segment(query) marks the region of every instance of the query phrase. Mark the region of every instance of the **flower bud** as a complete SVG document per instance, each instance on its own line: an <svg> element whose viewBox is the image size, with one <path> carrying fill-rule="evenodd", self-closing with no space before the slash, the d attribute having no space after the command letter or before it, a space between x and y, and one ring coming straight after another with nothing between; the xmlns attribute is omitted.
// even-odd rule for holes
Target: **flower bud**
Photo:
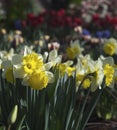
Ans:
<svg viewBox="0 0 117 130"><path fill-rule="evenodd" d="M16 120L18 111L18 106L16 104L10 113L8 119L8 124L14 124Z"/></svg>

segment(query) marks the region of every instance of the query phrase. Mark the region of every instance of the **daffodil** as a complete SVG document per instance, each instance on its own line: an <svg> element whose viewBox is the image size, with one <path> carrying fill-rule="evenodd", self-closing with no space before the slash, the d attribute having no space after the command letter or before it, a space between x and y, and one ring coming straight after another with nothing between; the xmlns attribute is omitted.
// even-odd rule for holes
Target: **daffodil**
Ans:
<svg viewBox="0 0 117 130"><path fill-rule="evenodd" d="M81 47L78 40L74 41L73 43L73 41L71 42L69 47L66 49L66 53L69 59L74 59L75 58L82 53L83 49L82 47L81 49Z"/></svg>
<svg viewBox="0 0 117 130"><path fill-rule="evenodd" d="M75 67L71 67L71 65L74 63L71 61L66 61L68 62L58 64L58 68L60 73L60 76L64 76L66 73L68 76L72 76L73 74L74 71L75 73Z"/></svg>
<svg viewBox="0 0 117 130"><path fill-rule="evenodd" d="M36 89L41 89L46 88L46 87L48 83L49 79L45 71L37 71L39 72L35 72L30 75L27 82L28 82L28 84L31 88Z"/></svg>
<svg viewBox="0 0 117 130"><path fill-rule="evenodd" d="M89 73L88 68L88 59L85 58L84 57L85 56L81 56L79 57L78 57L77 61L78 61L75 67L76 69L76 85L79 86L83 80L84 80L84 83L82 85L83 88L88 88L90 85L89 81L87 80L89 79L85 79L85 81L84 78L85 78L88 73ZM84 64L83 60L84 62L84 59L85 59L86 64ZM86 86L86 81L88 83Z"/></svg>
<svg viewBox="0 0 117 130"><path fill-rule="evenodd" d="M4 77L8 80L6 81L13 82L15 78L16 80L17 78L22 79L22 84L28 86L29 86L34 89L39 89L39 90L46 87L49 84L47 83L52 83L54 80L54 75L50 72L49 71L50 65L47 64L49 63L44 64L42 56L39 54L33 52L31 53L26 55L18 54L14 55L11 60L7 60L2 63L3 69L4 70L3 73Z"/></svg>
<svg viewBox="0 0 117 130"><path fill-rule="evenodd" d="M89 88L91 84L91 80L88 78L84 80L82 85L84 89L85 89Z"/></svg>
<svg viewBox="0 0 117 130"><path fill-rule="evenodd" d="M7 60L3 61L1 66L2 66L3 73L2 74L3 78L5 78L8 82L13 83L15 83L15 78L13 72L13 66L11 61L10 60Z"/></svg>
<svg viewBox="0 0 117 130"><path fill-rule="evenodd" d="M115 54L117 54L117 41L113 38L111 38L107 40L104 44L103 49L106 55L107 54L111 56Z"/></svg>
<svg viewBox="0 0 117 130"><path fill-rule="evenodd" d="M30 53L32 54L29 54L23 57L22 61L23 60L22 62L24 63L22 63L24 72L28 75L29 73L29 75L38 70L38 69L42 69L43 67L43 63L42 58L39 57L38 54L34 53Z"/></svg>
<svg viewBox="0 0 117 130"><path fill-rule="evenodd" d="M95 62L91 59L90 55L84 55L86 56L80 55L79 56L77 59L79 69L81 66L82 70L85 70L85 73L90 73L90 72L92 69L92 67L89 67Z"/></svg>
<svg viewBox="0 0 117 130"><path fill-rule="evenodd" d="M48 62L51 62L53 67L57 64L61 63L62 59L62 56L60 55L58 55L58 51L55 49L51 51L50 51L48 55Z"/></svg>
<svg viewBox="0 0 117 130"><path fill-rule="evenodd" d="M56 50L53 50L48 53L49 52L44 52L44 53L42 57L43 57L44 66L46 70L49 70L51 68L56 66L56 65L60 64L62 60L62 56L60 55L58 55L58 50L54 49Z"/></svg>
<svg viewBox="0 0 117 130"><path fill-rule="evenodd" d="M98 88L101 89L102 87L101 86L104 78L103 67L103 62L99 59L93 62L92 63L91 65L90 63L90 73L94 74L93 75L92 77L91 90L94 91Z"/></svg>
<svg viewBox="0 0 117 130"><path fill-rule="evenodd" d="M14 74L16 78L22 78L26 76L31 75L31 74L39 69L39 70L42 69L42 70L44 69L44 65L43 61L42 56L41 56L36 53L32 52L32 53L25 55L25 56L21 54L18 54L12 57L12 62L14 66L15 70Z"/></svg>
<svg viewBox="0 0 117 130"><path fill-rule="evenodd" d="M116 76L115 77L116 73L116 68L114 64L114 59L111 57L106 57L100 56L101 61L102 59L103 65L103 71L105 78L105 85L109 87L113 87L114 85L114 79Z"/></svg>
<svg viewBox="0 0 117 130"><path fill-rule="evenodd" d="M104 74L106 79L105 80L106 86L108 86L112 83L114 75L114 67L108 64L107 63L104 67Z"/></svg>
<svg viewBox="0 0 117 130"><path fill-rule="evenodd" d="M5 51L5 50L0 51L0 59L3 60L8 60L6 59L10 60L13 58L11 57L15 55L14 50L12 47L9 51Z"/></svg>
<svg viewBox="0 0 117 130"><path fill-rule="evenodd" d="M91 87L91 91L95 91L98 88L100 88L104 77L103 70L103 64L101 60L99 59L95 61L91 59L89 55L83 56L82 55L77 59L78 61L78 62L76 66L76 81L78 86L83 80L83 82L82 87L86 89L86 88Z"/></svg>

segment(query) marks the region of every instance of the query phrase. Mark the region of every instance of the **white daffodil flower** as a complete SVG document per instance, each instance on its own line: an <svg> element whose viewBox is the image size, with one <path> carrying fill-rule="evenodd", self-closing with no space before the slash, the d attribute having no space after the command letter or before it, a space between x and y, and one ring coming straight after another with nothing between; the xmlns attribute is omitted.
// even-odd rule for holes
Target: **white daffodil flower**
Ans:
<svg viewBox="0 0 117 130"><path fill-rule="evenodd" d="M103 69L103 64L101 60L99 59L96 61L92 62L92 64L90 64L91 69L90 67L91 74L92 72L94 74L92 80L91 86L91 90L94 91L98 88L100 89L103 81L104 76Z"/></svg>
<svg viewBox="0 0 117 130"><path fill-rule="evenodd" d="M6 79L8 82L13 83L15 82L15 78L13 74L14 70L13 69L13 65L11 61L10 60L6 60L2 62L1 67L3 71L2 73L2 77Z"/></svg>
<svg viewBox="0 0 117 130"><path fill-rule="evenodd" d="M22 84L28 86L29 86L35 89L42 89L42 88L47 86L47 84L53 82L54 80L54 75L50 72L49 71L50 67L51 69L52 64L51 62L47 63L45 63L43 62L43 58L41 54L39 54L32 52L32 53L25 55L25 56L20 54L18 55L13 56L12 61L14 68L14 74L15 78L19 78L22 79ZM38 85L39 83L39 87Z"/></svg>
<svg viewBox="0 0 117 130"><path fill-rule="evenodd" d="M58 51L56 49L54 50L53 50L49 53L48 58L48 62L52 62L52 66L56 66L54 65L61 63L62 59L62 56L60 55L58 55Z"/></svg>
<svg viewBox="0 0 117 130"><path fill-rule="evenodd" d="M82 56L78 58L77 61L77 65L75 66L76 70L76 85L79 86L85 77L89 72L88 61L88 59L85 59L84 56ZM91 85L87 86L87 87L91 87L89 86ZM84 87L86 86L85 84Z"/></svg>
<svg viewBox="0 0 117 130"><path fill-rule="evenodd" d="M24 46L23 50L23 54L24 56L33 52L33 50L34 46Z"/></svg>
<svg viewBox="0 0 117 130"><path fill-rule="evenodd" d="M91 91L95 91L98 87L101 88L101 86L103 79L104 76L103 71L103 64L101 60L99 59L95 61L91 59L92 58L88 55L85 56L81 55L80 55L78 59L77 58L78 62L76 68L76 78L78 82L76 83L80 84L84 78L86 78L83 83L83 87L86 88L90 87L91 85Z"/></svg>
<svg viewBox="0 0 117 130"><path fill-rule="evenodd" d="M70 45L68 48L67 46L66 53L69 59L73 59L78 57L76 56L78 56L83 53L81 52L84 50L80 45L78 40L74 40L76 41L72 41L71 40Z"/></svg>
<svg viewBox="0 0 117 130"><path fill-rule="evenodd" d="M58 66L57 66L59 70L60 77L65 75L66 73L68 76L72 76L75 71L75 67L71 67L71 66L73 63L73 61L69 61L71 60L67 61L63 63L58 64Z"/></svg>
<svg viewBox="0 0 117 130"><path fill-rule="evenodd" d="M6 59L11 60L13 55L15 55L14 50L12 47L8 52L4 50L2 51L0 51L0 59L4 60L8 60Z"/></svg>
<svg viewBox="0 0 117 130"><path fill-rule="evenodd" d="M77 48L78 51L79 49L79 54L81 54L84 49L84 48L81 47L79 43L79 40L74 40L76 41L71 41L70 46L73 48Z"/></svg>
<svg viewBox="0 0 117 130"><path fill-rule="evenodd" d="M107 54L111 56L115 54L117 54L117 43L116 39L112 38L109 39L108 38L105 42L103 46L103 51L104 49L105 54Z"/></svg>
<svg viewBox="0 0 117 130"><path fill-rule="evenodd" d="M105 78L105 84L108 88L109 87L113 88L114 86L114 80L116 73L116 68L114 64L114 60L113 57L105 57L101 56L100 59L102 60L103 64L103 71Z"/></svg>

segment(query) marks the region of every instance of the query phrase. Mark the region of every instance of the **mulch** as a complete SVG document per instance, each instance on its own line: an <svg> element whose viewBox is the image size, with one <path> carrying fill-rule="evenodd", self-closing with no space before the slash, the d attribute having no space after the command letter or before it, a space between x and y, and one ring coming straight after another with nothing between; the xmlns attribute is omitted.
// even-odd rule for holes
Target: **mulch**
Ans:
<svg viewBox="0 0 117 130"><path fill-rule="evenodd" d="M91 122L87 123L87 125L85 129L86 130L117 130L117 121L103 121L99 122Z"/></svg>

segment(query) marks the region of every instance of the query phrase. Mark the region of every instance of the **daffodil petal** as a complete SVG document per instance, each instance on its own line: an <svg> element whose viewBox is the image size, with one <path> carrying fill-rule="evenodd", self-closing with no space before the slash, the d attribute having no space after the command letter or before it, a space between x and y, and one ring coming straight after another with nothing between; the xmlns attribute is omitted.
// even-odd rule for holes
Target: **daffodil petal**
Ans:
<svg viewBox="0 0 117 130"><path fill-rule="evenodd" d="M46 71L47 76L48 74L49 81L47 82L52 83L53 83L55 79L53 73L52 73L48 71Z"/></svg>
<svg viewBox="0 0 117 130"><path fill-rule="evenodd" d="M14 77L17 78L23 78L25 74L23 69L21 68L23 67L20 67L15 69L14 67Z"/></svg>
<svg viewBox="0 0 117 130"><path fill-rule="evenodd" d="M12 62L14 65L21 64L22 63L23 55L19 54L15 55L12 57Z"/></svg>
<svg viewBox="0 0 117 130"><path fill-rule="evenodd" d="M12 67L12 64L10 60L6 60L8 61L3 61L1 66L5 69L8 69L6 68Z"/></svg>
<svg viewBox="0 0 117 130"><path fill-rule="evenodd" d="M58 54L57 55L57 50L52 50L49 54L49 60L56 58Z"/></svg>
<svg viewBox="0 0 117 130"><path fill-rule="evenodd" d="M49 70L52 66L52 62L49 62L44 65L45 66L45 70Z"/></svg>

